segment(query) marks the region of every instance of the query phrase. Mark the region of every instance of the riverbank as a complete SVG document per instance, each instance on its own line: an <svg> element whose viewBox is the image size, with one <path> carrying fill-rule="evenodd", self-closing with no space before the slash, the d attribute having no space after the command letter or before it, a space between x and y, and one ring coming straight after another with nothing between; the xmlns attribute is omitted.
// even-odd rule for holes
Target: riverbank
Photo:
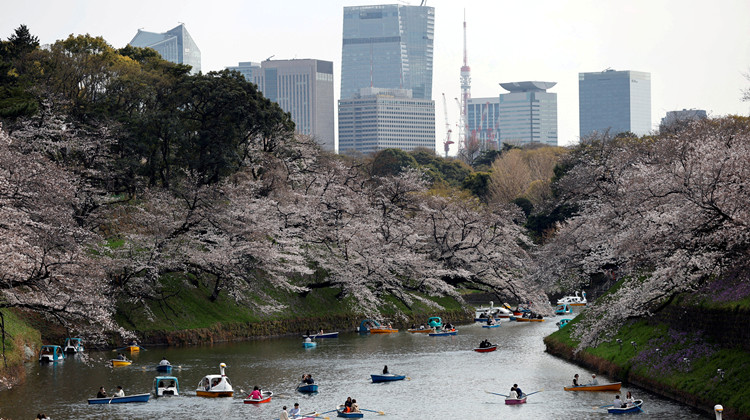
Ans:
<svg viewBox="0 0 750 420"><path fill-rule="evenodd" d="M0 365L0 392L18 384L24 381L26 373L23 365L27 362L33 361L37 355L38 350L42 344L40 332L24 320L16 311L8 309L2 309L2 313L4 321L5 335L3 342L4 351Z"/></svg>
<svg viewBox="0 0 750 420"><path fill-rule="evenodd" d="M610 340L592 348L587 348L575 353L578 343L571 335L572 329L577 323L577 319L566 327L544 338L547 352L601 374L606 374L616 380L626 382L706 412L713 413L714 404L724 405L724 417L734 419L750 419L750 387L746 386L750 374L750 354L746 349L747 344L734 337L732 341L717 340L718 331L749 325L750 313L737 307L717 308L703 312L696 306L684 302L672 305L655 317L629 321L614 334ZM712 331L699 329L697 324L685 322L684 316L695 317L702 312L705 326L716 326Z"/></svg>

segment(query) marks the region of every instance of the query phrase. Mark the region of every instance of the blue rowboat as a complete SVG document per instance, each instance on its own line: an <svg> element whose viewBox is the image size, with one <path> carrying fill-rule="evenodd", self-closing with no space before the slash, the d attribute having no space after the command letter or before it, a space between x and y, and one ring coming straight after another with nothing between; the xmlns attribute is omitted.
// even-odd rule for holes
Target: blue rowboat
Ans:
<svg viewBox="0 0 750 420"><path fill-rule="evenodd" d="M482 325L482 328L495 328L500 327L500 326L499 322L498 324L488 325Z"/></svg>
<svg viewBox="0 0 750 420"><path fill-rule="evenodd" d="M297 388L297 391L304 393L313 393L318 392L318 384L310 384L300 383Z"/></svg>
<svg viewBox="0 0 750 420"><path fill-rule="evenodd" d="M442 336L457 335L458 330L455 330L451 331L443 331L431 333L427 334L430 336Z"/></svg>
<svg viewBox="0 0 750 420"><path fill-rule="evenodd" d="M405 375L385 374L373 374L371 375L372 381L373 383L382 382L396 381L405 379L406 377Z"/></svg>
<svg viewBox="0 0 750 420"><path fill-rule="evenodd" d="M618 414L637 413L642 411L641 406L643 402L642 400L635 400L634 405L623 408L616 408L612 407L607 409L608 413L614 414Z"/></svg>
<svg viewBox="0 0 750 420"><path fill-rule="evenodd" d="M317 343L313 341L311 342L303 342L303 346L306 348L312 348L316 346L317 344Z"/></svg>
<svg viewBox="0 0 750 420"><path fill-rule="evenodd" d="M337 415L338 417L349 418L362 418L364 417L364 413L360 412L355 412L345 413L344 410L345 405L339 405L336 410L337 411Z"/></svg>
<svg viewBox="0 0 750 420"><path fill-rule="evenodd" d="M123 403L144 402L148 402L150 397L150 393L144 393L142 394L136 394L128 396L120 397L89 398L88 401L89 404L108 404Z"/></svg>

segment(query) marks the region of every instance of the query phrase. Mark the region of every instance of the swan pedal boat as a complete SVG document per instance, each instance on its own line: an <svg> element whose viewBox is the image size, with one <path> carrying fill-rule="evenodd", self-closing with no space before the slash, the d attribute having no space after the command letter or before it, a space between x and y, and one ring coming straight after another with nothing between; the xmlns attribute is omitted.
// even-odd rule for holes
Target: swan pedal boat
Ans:
<svg viewBox="0 0 750 420"><path fill-rule="evenodd" d="M595 385L586 385L586 384L573 387L564 387L564 391L616 391L620 390L621 386L621 382L614 383Z"/></svg>
<svg viewBox="0 0 750 420"><path fill-rule="evenodd" d="M348 418L362 418L364 417L364 413L360 412L353 412L345 413L344 411L345 405L341 405L337 406L337 410L336 408L338 418L339 417Z"/></svg>
<svg viewBox="0 0 750 420"><path fill-rule="evenodd" d="M318 384L314 384L300 383L297 387L296 391L300 392L305 393L313 393L318 392Z"/></svg>
<svg viewBox="0 0 750 420"><path fill-rule="evenodd" d="M489 347L487 347L481 348L483 347L479 347L472 349L476 352L483 353L492 352L496 350L497 350L498 346L497 344L493 344Z"/></svg>
<svg viewBox="0 0 750 420"><path fill-rule="evenodd" d="M257 404L266 403L270 402L272 398L273 392L269 391L262 391L261 394L261 398L259 399L250 398L246 398L242 401L246 404Z"/></svg>
<svg viewBox="0 0 750 420"><path fill-rule="evenodd" d="M611 407L607 409L608 413L613 414L618 414L637 413L642 411L641 406L644 402L641 400L635 400L633 405L623 408L619 408Z"/></svg>
<svg viewBox="0 0 750 420"><path fill-rule="evenodd" d="M149 393L145 393L141 394L136 394L127 396L119 397L88 398L88 404L110 404L123 403L144 402L148 402L151 394Z"/></svg>
<svg viewBox="0 0 750 420"><path fill-rule="evenodd" d="M200 397L207 397L211 398L224 397L233 397L233 389L228 377L225 374L226 363L220 363L220 375L207 375L200 381L196 390L196 395Z"/></svg>
<svg viewBox="0 0 750 420"><path fill-rule="evenodd" d="M519 398L515 399L511 398L506 398L505 400L505 404L508 405L512 405L525 404L527 401L527 396L523 396L523 398Z"/></svg>
<svg viewBox="0 0 750 420"><path fill-rule="evenodd" d="M371 378L373 383L384 382L396 381L405 379L406 377L405 375L387 374L371 374Z"/></svg>

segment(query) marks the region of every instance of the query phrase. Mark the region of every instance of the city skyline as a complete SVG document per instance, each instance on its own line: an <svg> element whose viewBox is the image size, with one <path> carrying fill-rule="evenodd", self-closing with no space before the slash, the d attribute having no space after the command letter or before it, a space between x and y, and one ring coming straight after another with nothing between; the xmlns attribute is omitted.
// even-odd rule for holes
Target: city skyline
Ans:
<svg viewBox="0 0 750 420"><path fill-rule="evenodd" d="M713 117L733 113L747 116L750 104L741 102L741 90L750 86L742 74L750 71L750 37L746 36L745 21L750 12L750 2L736 0L726 0L709 4L696 1L633 1L621 4L605 4L591 0L571 2L551 1L500 3L489 1L460 2L437 0L427 2L435 11L434 71L432 97L436 102L436 152L441 154L445 128L442 100L437 100L444 92L447 98L449 120L455 135L459 112L453 98L460 96L459 73L463 55L462 21L466 9L468 58L472 71L472 97L494 97L503 92L497 83L513 80L553 80L557 82L559 144L568 145L578 141L578 73L603 71L607 68L640 70L652 74L652 129L669 110L697 108L704 109ZM343 7L349 6L404 3L369 1L330 1L322 3L295 1L267 4L248 4L238 1L212 3L167 1L158 3L134 1L127 9L80 0L63 3L42 1L32 7L16 3L6 5L0 20L0 37L7 39L20 24L26 24L43 44L66 38L69 34L101 35L117 49L127 44L139 28L157 33L183 23L201 50L203 71L219 70L250 58L261 60L271 56L277 59L312 58L334 62L334 74L340 74ZM340 80L335 80L335 100L339 100ZM530 15L535 23L535 31L527 30ZM138 13L140 6L148 6L149 14Z"/></svg>

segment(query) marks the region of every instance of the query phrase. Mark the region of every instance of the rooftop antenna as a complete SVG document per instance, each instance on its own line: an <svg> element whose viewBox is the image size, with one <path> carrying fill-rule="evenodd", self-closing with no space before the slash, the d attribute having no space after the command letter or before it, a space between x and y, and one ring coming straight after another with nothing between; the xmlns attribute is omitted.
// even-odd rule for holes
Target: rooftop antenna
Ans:
<svg viewBox="0 0 750 420"><path fill-rule="evenodd" d="M271 59L272 58L276 56L274 55L269 56L266 60L263 61L270 61Z"/></svg>

